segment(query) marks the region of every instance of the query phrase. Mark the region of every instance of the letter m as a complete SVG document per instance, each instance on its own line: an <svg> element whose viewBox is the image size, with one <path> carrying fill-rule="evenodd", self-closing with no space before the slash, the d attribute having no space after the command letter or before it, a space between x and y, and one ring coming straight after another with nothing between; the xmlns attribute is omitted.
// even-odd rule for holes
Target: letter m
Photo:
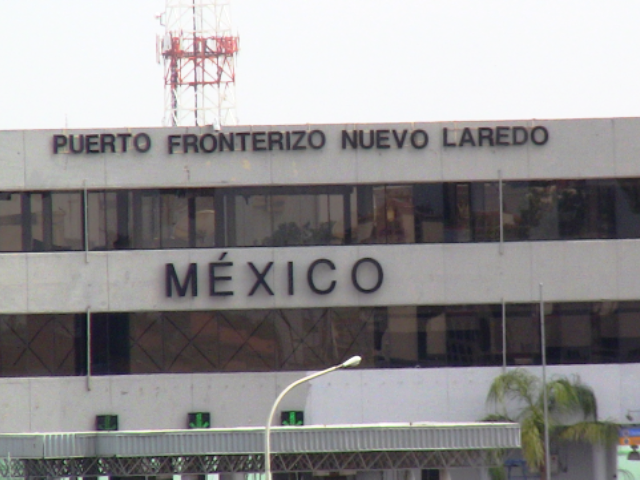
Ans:
<svg viewBox="0 0 640 480"><path fill-rule="evenodd" d="M174 265L171 263L166 263L166 297L173 297L173 287L174 285L179 296L184 298L190 285L191 285L191 294L194 298L198 295L197 288L197 263L190 263L184 282L181 283L176 272Z"/></svg>

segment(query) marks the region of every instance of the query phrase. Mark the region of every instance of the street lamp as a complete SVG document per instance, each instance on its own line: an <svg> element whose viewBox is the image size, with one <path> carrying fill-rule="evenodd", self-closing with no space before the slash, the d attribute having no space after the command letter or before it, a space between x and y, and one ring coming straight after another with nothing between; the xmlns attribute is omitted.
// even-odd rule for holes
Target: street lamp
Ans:
<svg viewBox="0 0 640 480"><path fill-rule="evenodd" d="M298 380L292 383L281 392L276 399L272 407L267 420L265 430L265 438L264 442L265 446L265 455L264 459L265 465L265 480L272 480L270 454L271 456L270 439L270 433L272 420L278 405L286 394L295 387L305 382L340 369L354 367L360 364L361 360L361 356L354 356L340 364L309 375Z"/></svg>

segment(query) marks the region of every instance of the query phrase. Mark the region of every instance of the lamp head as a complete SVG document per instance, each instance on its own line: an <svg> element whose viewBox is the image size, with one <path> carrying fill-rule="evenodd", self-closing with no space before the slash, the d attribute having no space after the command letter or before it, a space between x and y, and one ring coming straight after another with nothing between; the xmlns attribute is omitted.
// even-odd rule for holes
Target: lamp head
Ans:
<svg viewBox="0 0 640 480"><path fill-rule="evenodd" d="M358 366L361 362L362 358L361 357L356 355L350 358L341 364L340 368L348 368Z"/></svg>
<svg viewBox="0 0 640 480"><path fill-rule="evenodd" d="M627 460L632 461L640 461L640 452L638 452L638 447L637 445L633 445L631 446L632 450L628 455Z"/></svg>

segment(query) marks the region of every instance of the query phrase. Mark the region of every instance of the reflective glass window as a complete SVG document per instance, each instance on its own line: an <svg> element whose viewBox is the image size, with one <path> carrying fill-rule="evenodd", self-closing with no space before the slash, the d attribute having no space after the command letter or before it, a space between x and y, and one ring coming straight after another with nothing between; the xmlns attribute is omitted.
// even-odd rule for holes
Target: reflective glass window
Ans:
<svg viewBox="0 0 640 480"><path fill-rule="evenodd" d="M608 301L590 303L591 314L590 318L592 325L592 363L611 363L619 361L620 355L619 349L620 345L618 337L619 326L618 317L618 302ZM627 307L633 309L634 302L623 302Z"/></svg>
<svg viewBox="0 0 640 480"><path fill-rule="evenodd" d="M88 213L89 249L94 250L116 250L133 248L134 244L132 240L133 224L133 217L130 210L132 192L126 191L93 191L88 193Z"/></svg>
<svg viewBox="0 0 640 480"><path fill-rule="evenodd" d="M625 239L626 238L640 238L640 179L620 179L615 181L614 187L615 215L616 222L615 227L615 238Z"/></svg>
<svg viewBox="0 0 640 480"><path fill-rule="evenodd" d="M84 248L83 205L82 194L78 192L26 192L22 193L0 193L0 251L16 251L32 252L36 251L79 250Z"/></svg>
<svg viewBox="0 0 640 480"><path fill-rule="evenodd" d="M614 238L616 229L615 187L610 181L598 180L591 181L577 180L557 180L553 181L519 182L504 182L504 228L506 240L557 240Z"/></svg>
<svg viewBox="0 0 640 480"><path fill-rule="evenodd" d="M591 304L585 303L546 303L545 308L545 325L547 356L547 361L552 364L572 364L587 363L591 361L592 339L593 341L591 316L592 312Z"/></svg>
<svg viewBox="0 0 640 480"><path fill-rule="evenodd" d="M413 186L390 185L386 186L357 186L357 207L358 223L356 237L358 243L415 243L415 214L413 198Z"/></svg>
<svg viewBox="0 0 640 480"><path fill-rule="evenodd" d="M231 234L229 238L230 242L229 246L237 246L241 247L248 246L262 246L271 236L273 232L272 215L271 217L272 205L272 197L267 194L257 194L255 195L245 194L231 196L230 200L227 204L228 208L227 218L229 219L228 227Z"/></svg>
<svg viewBox="0 0 640 480"><path fill-rule="evenodd" d="M50 227L47 221L43 222L46 229L51 228L52 250L84 250L84 220L83 197L82 192L51 192L51 208Z"/></svg>
<svg viewBox="0 0 640 480"><path fill-rule="evenodd" d="M189 213L189 199L186 190L162 190L160 193L160 226L161 230L160 241L161 248L186 248L190 246L192 242L193 233L191 227L194 223L193 212Z"/></svg>
<svg viewBox="0 0 640 480"><path fill-rule="evenodd" d="M501 308L494 305L469 305L467 306L448 306L446 310L447 314L447 341L448 365L496 365L501 363L502 345L502 339Z"/></svg>
<svg viewBox="0 0 640 480"><path fill-rule="evenodd" d="M640 362L640 302L620 302L617 309L618 325L617 337L618 341L619 359L620 362Z"/></svg>
<svg viewBox="0 0 640 480"><path fill-rule="evenodd" d="M78 374L76 350L78 344L74 316L65 314L43 314L39 315L0 315L0 376L64 376Z"/></svg>
<svg viewBox="0 0 640 480"><path fill-rule="evenodd" d="M342 197L322 194L308 195L271 195L271 206L273 233L261 242L266 246L307 245L323 245L338 244L344 236L343 231L344 225L338 225L338 220L343 217L342 204Z"/></svg>
<svg viewBox="0 0 640 480"><path fill-rule="evenodd" d="M469 183L444 183L444 197L445 233L444 238L446 243L476 242L495 241L499 240L500 219L499 204L499 187L497 182L485 182Z"/></svg>
<svg viewBox="0 0 640 480"><path fill-rule="evenodd" d="M149 312L132 314L130 324L130 356L132 373L163 373L204 372L219 371L216 336L217 322L213 312L199 312Z"/></svg>
<svg viewBox="0 0 640 480"><path fill-rule="evenodd" d="M472 241L472 208L471 183L446 183L445 188L445 243L453 243L468 242Z"/></svg>
<svg viewBox="0 0 640 480"><path fill-rule="evenodd" d="M227 235L226 240L229 246L276 246L325 245L350 243L353 229L351 203L352 187L273 187L265 188L232 189L224 194L224 223ZM222 225L219 220L215 225Z"/></svg>
<svg viewBox="0 0 640 480"><path fill-rule="evenodd" d="M444 200L444 187L442 183L434 184L417 184L413 186L413 199L415 206L415 221L416 243L440 243L444 242L445 219Z"/></svg>
<svg viewBox="0 0 640 480"><path fill-rule="evenodd" d="M419 319L417 333L417 339L418 355L422 366L442 366L447 365L447 320L445 307L439 306L420 306L417 311Z"/></svg>
<svg viewBox="0 0 640 480"><path fill-rule="evenodd" d="M43 194L39 193L24 193L23 196L23 247L24 251L50 251L52 246L50 231L51 219L51 197L50 193Z"/></svg>
<svg viewBox="0 0 640 480"><path fill-rule="evenodd" d="M2 192L0 195L0 251L7 252L15 252L22 251L23 247L23 224L24 222L22 212L22 194L14 192Z"/></svg>
<svg viewBox="0 0 640 480"><path fill-rule="evenodd" d="M106 220L107 197L105 192L94 192L87 193L87 211L88 223L87 227L88 235L88 248L91 250L106 250L109 242L108 237L108 228Z"/></svg>
<svg viewBox="0 0 640 480"><path fill-rule="evenodd" d="M577 239L615 238L615 196L614 187L611 182L603 180L583 181L569 180L567 181L557 181L558 209L558 227L560 238L564 240Z"/></svg>
<svg viewBox="0 0 640 480"><path fill-rule="evenodd" d="M203 189L192 192L189 206L190 230L189 234L191 239L191 243L196 247L213 247L217 245L224 245L216 240L217 229L216 206L216 200L213 190L207 190Z"/></svg>
<svg viewBox="0 0 640 480"><path fill-rule="evenodd" d="M499 193L499 186L497 182L478 182L471 185L471 208L472 216L471 220L473 233L473 241L480 242L499 241L500 235L500 216Z"/></svg>
<svg viewBox="0 0 640 480"><path fill-rule="evenodd" d="M88 193L89 239L89 248L93 250L111 250L135 248L140 249L158 249L210 247L215 245L215 198L213 191L200 189L186 190L182 189L166 190L144 190L93 192Z"/></svg>
<svg viewBox="0 0 640 480"><path fill-rule="evenodd" d="M97 313L91 315L91 363L92 373L96 375L108 375L127 374L131 373L130 350L130 313Z"/></svg>
<svg viewBox="0 0 640 480"><path fill-rule="evenodd" d="M506 324L507 362L511 365L532 365L540 363L541 354L540 331L539 312L536 304L506 304Z"/></svg>
<svg viewBox="0 0 640 480"><path fill-rule="evenodd" d="M135 191L126 198L127 204L127 210L126 217L131 219L130 228L130 237L133 248L148 249L153 249L162 248L163 244L163 235L166 231L166 228L163 232L162 211L162 196L158 190L141 190ZM126 235L122 231L121 236Z"/></svg>
<svg viewBox="0 0 640 480"><path fill-rule="evenodd" d="M554 240L559 239L559 229L558 208L557 185L549 182L503 182L503 209L504 237L506 241L543 240Z"/></svg>
<svg viewBox="0 0 640 480"><path fill-rule="evenodd" d="M376 332L379 336L378 343L378 364L382 366L404 367L415 366L419 365L418 332L418 324L417 307L411 306L394 306L386 308L384 312L379 312L378 316L384 313L384 319L378 318Z"/></svg>
<svg viewBox="0 0 640 480"><path fill-rule="evenodd" d="M313 370L341 362L355 354L363 357L362 368L376 368L501 365L503 359L501 305L450 305L446 306L409 306L225 311L98 313L91 315L91 370L97 375L164 373ZM548 364L567 364L640 362L640 301L614 302L557 302L545 304L547 358ZM0 376L86 375L87 322L84 314L0 315ZM539 365L541 361L540 318L537 304L506 304L506 356L509 365Z"/></svg>

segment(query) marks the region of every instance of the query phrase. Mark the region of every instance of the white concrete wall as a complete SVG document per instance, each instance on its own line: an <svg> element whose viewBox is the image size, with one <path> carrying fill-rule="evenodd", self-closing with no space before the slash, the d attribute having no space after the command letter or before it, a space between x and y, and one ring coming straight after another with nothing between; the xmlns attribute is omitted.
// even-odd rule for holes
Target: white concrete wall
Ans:
<svg viewBox="0 0 640 480"><path fill-rule="evenodd" d="M101 414L118 414L121 430L165 429L185 428L187 412L211 411L213 427L262 426L277 394L292 381L302 376L304 372L273 373L129 375L92 378L90 392L84 377L0 379L0 433L68 431L94 431L95 416ZM477 421L488 413L485 401L490 381L500 373L500 368L480 368L397 369L340 371L318 379L293 391L281 404L282 410L305 410L305 424L352 424L386 422L460 422ZM549 367L550 374L579 374L583 381L595 389L600 408L600 418L624 422L627 410L639 410L640 386L640 365L588 365L578 366Z"/></svg>
<svg viewBox="0 0 640 480"><path fill-rule="evenodd" d="M0 254L0 271L9 273L1 276L0 311L8 313L64 312L103 311L187 310L367 306L484 303L517 302L538 302L539 282L543 282L546 301L640 300L640 284L637 280L637 267L640 263L640 240L610 240L604 241L508 243L500 256L498 244L412 245L224 249L92 252L86 262L84 253L56 253ZM351 270L357 259L374 257L383 267L384 280L380 290L370 294L359 293L352 285ZM183 279L190 263L198 263L199 296L194 298L189 290L186 297L165 297L165 263L173 263L179 276ZM217 274L232 276L232 281L221 283L220 288L235 291L233 296L209 297L208 263L217 261L223 252L234 265ZM318 286L325 288L333 280L338 281L335 290L326 296L313 293L307 283L307 268L318 258L330 259L336 266L335 272L321 266L314 275ZM275 295L270 296L262 286L253 296L247 296L257 279L246 263L252 262L261 270L272 260L274 264L266 278ZM359 275L363 286L372 288L377 278L375 270L366 264ZM287 294L287 261L294 261L295 295Z"/></svg>
<svg viewBox="0 0 640 480"><path fill-rule="evenodd" d="M212 133L210 128L172 128L79 130L0 131L0 189L16 190L31 189L112 188L172 186L214 186L335 183L372 183L496 179L500 169L505 179L586 178L636 175L640 172L637 157L640 152L640 119L619 119L567 120L532 120L518 121L337 125L224 127L226 132L305 130L321 129L327 137L326 146L320 150L288 151L241 151L206 154L167 154L167 134ZM153 144L151 151L139 154L131 149L126 153L84 154L53 154L53 134L134 133L145 132L151 136ZM458 140L463 128L510 126L534 127L539 124L549 130L549 141L545 145L462 147L443 148L442 143L442 128L449 129L451 138ZM410 147L366 150L342 149L340 131L356 129L423 129L429 133L430 141L427 148L419 150Z"/></svg>

